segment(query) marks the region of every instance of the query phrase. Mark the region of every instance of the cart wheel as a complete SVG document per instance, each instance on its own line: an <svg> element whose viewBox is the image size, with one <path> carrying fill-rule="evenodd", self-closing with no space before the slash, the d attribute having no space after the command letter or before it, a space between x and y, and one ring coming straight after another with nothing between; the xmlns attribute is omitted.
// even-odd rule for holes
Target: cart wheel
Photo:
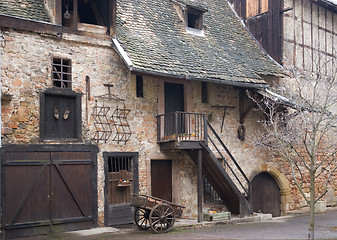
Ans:
<svg viewBox="0 0 337 240"><path fill-rule="evenodd" d="M163 233L167 232L173 227L175 220L175 214L173 209L170 205L166 204L158 204L153 207L153 208L150 213L149 220L151 228L154 232L159 233Z"/></svg>
<svg viewBox="0 0 337 240"><path fill-rule="evenodd" d="M140 230L145 230L150 228L149 218L150 212L150 210L148 210L140 208L136 208L134 214L134 220L137 226Z"/></svg>

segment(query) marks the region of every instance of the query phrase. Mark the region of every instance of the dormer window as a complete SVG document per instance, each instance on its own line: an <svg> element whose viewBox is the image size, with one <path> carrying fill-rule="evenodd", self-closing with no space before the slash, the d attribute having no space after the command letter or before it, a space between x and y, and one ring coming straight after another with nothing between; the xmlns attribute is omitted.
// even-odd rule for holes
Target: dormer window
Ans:
<svg viewBox="0 0 337 240"><path fill-rule="evenodd" d="M202 22L203 12L199 10L195 9L191 7L190 6L187 10L187 27L201 30L202 28Z"/></svg>

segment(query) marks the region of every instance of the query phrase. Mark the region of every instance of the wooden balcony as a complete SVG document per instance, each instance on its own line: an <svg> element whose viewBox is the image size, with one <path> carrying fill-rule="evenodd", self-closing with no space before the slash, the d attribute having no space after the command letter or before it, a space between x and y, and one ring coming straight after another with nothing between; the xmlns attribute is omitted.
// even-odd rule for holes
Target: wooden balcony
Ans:
<svg viewBox="0 0 337 240"><path fill-rule="evenodd" d="M205 114L198 113L175 112L157 116L157 140L160 145L161 150L184 150L195 163L198 169L198 178L202 180L202 175L204 175L218 194L229 210L233 213L240 214L242 217L251 215L251 207L249 202L251 189L249 180L235 159L214 129L208 122ZM226 165L227 171L223 167L208 145L209 142ZM233 164L229 164L227 159L222 155L225 151ZM198 197L200 201L202 192L201 186L198 191ZM202 210L197 213L201 219ZM237 183L234 183L231 177L235 178ZM241 181L242 177L245 181ZM207 134L209 130L210 135Z"/></svg>
<svg viewBox="0 0 337 240"><path fill-rule="evenodd" d="M174 112L160 115L157 116L157 140L160 144L161 150L188 149L201 149L200 142L205 142L207 145L207 128L206 115L201 113Z"/></svg>

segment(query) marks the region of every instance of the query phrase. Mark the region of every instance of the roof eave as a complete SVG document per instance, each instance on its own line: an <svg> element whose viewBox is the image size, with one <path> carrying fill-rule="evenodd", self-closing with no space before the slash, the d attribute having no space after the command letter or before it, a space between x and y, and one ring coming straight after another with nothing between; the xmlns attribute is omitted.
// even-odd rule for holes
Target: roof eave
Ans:
<svg viewBox="0 0 337 240"><path fill-rule="evenodd" d="M133 64L131 60L128 55L119 42L116 38L112 38L112 42L114 47L116 51L123 61L130 71L132 71L133 67Z"/></svg>
<svg viewBox="0 0 337 240"><path fill-rule="evenodd" d="M244 82L232 81L224 79L206 78L199 78L192 76L181 75L166 73L155 71L148 70L134 67L131 71L132 73L137 74L148 75L160 77L171 78L179 79L184 80L198 81L211 82L215 83L228 85L236 87L247 88L261 89L262 88L267 88L270 86L266 83L252 83Z"/></svg>

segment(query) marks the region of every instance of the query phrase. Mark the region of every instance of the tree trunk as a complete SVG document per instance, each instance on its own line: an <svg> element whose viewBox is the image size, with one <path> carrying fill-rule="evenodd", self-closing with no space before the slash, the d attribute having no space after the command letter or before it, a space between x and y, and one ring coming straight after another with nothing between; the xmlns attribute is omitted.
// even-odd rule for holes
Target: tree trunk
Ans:
<svg viewBox="0 0 337 240"><path fill-rule="evenodd" d="M310 240L314 240L315 222L315 180L315 173L311 168L310 173L310 200L309 205L310 213L309 232L308 239Z"/></svg>

